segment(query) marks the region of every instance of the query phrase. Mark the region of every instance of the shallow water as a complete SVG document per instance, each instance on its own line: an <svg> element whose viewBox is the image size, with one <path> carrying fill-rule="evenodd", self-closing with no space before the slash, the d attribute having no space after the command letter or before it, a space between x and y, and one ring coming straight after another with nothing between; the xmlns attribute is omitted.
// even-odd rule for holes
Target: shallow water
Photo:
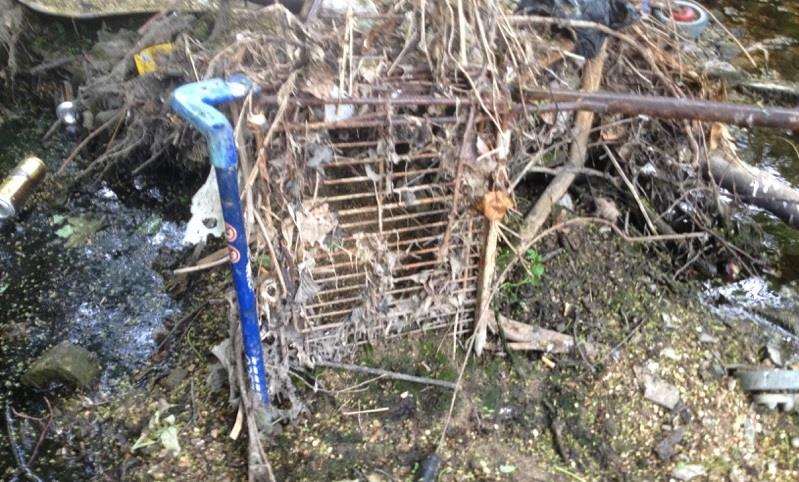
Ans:
<svg viewBox="0 0 799 482"><path fill-rule="evenodd" d="M731 323L752 322L795 347L799 347L798 326L793 323L790 313L799 312L799 293L795 283L799 278L799 233L764 211L751 207L750 214L764 230L763 248L776 256L776 271L772 277L748 277L729 284L708 284L702 298L714 313ZM722 12L719 17L741 40L744 45L770 41L782 37L781 43L789 46L770 49L769 60L766 75L792 82L799 81L799 2L772 0L725 0L716 4L705 4ZM744 160L761 168L799 188L799 136L788 132L766 129L736 130L739 153Z"/></svg>
<svg viewBox="0 0 799 482"><path fill-rule="evenodd" d="M0 231L0 376L4 382L0 392L0 406L8 400L16 410L35 412L41 405L42 395L19 384L19 377L31 359L50 346L67 339L95 353L102 367L98 388L86 394L96 402L124 391L131 373L146 364L155 346L154 334L168 318L176 319L181 313L181 305L167 294L163 280L153 265L161 257L169 259L182 250L182 224L164 219L164 215L138 201L124 200L105 184L86 192L72 195L66 200L31 201L18 218ZM43 149L40 138L52 113L45 113L0 125L0 139L8 142L0 160L0 173L4 174L24 155L34 153L43 159L53 173L72 146L68 141L55 142L53 147ZM36 469L48 480L66 480L57 475L65 470L72 474L68 478L86 474L90 467L67 467L61 462L52 467L47 466L44 452ZM0 443L0 479L14 466L2 436ZM136 184L141 198L161 196L157 189L140 180ZM23 445L34 442L22 440Z"/></svg>

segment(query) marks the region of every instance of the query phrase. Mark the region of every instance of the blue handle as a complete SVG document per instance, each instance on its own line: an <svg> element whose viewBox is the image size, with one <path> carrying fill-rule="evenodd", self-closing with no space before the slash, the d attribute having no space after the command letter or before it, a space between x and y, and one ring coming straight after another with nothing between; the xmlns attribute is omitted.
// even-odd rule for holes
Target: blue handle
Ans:
<svg viewBox="0 0 799 482"><path fill-rule="evenodd" d="M246 96L252 88L251 82L242 76L226 81L215 79L183 85L173 92L170 105L177 113L206 136L212 165L215 169L225 225L232 275L237 296L247 372L251 389L265 405L269 405L269 394L254 293L247 238L239 195L237 169L238 159L233 130L228 118L214 107Z"/></svg>

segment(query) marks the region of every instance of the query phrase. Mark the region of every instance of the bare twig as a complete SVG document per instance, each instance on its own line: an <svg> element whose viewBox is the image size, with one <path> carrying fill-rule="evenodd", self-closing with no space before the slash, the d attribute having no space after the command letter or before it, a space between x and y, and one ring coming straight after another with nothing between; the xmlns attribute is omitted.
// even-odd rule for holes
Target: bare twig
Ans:
<svg viewBox="0 0 799 482"><path fill-rule="evenodd" d="M114 124L124 112L126 110L121 109L104 123L87 136L83 141L76 146L67 158L62 163L56 174L61 175L65 169L86 146L95 138Z"/></svg>
<svg viewBox="0 0 799 482"><path fill-rule="evenodd" d="M25 477L34 482L42 482L42 479L35 474L30 468L23 457L22 451L18 443L14 430L14 422L10 403L6 400L5 413L6 428L10 447L12 454L19 469Z"/></svg>
<svg viewBox="0 0 799 482"><path fill-rule="evenodd" d="M374 368L351 364L333 362L321 360L322 361L316 361L316 365L323 367L338 369L373 375L378 375L390 379L435 386L450 389L455 389L455 383L424 377L420 377Z"/></svg>

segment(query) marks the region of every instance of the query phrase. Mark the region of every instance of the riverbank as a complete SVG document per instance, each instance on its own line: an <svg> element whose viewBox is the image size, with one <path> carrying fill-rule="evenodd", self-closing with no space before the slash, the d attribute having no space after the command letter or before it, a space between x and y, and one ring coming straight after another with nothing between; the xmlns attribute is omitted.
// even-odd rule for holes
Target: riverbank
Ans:
<svg viewBox="0 0 799 482"><path fill-rule="evenodd" d="M508 111L485 109L470 129L467 112L445 101L500 92L484 78L454 68L450 56L430 47L443 75L432 80L405 65L395 83L421 92L441 81L453 90L435 93L443 106L423 107L364 105L315 108L314 79L328 87L334 74L318 66L349 65L339 48L342 35L364 52L354 77L369 96L387 89L379 75L394 64L366 62L377 44L391 61L429 63L411 40L406 53L400 20L381 19L385 40L368 33L375 20L311 37L286 15L286 24L275 23L274 9L264 13L258 28L290 31L290 42L238 37L233 29L210 41L214 16L170 17L164 25L182 28L168 67L152 76L138 75L128 57L145 17L74 28L78 38L63 50L88 55L88 80L73 63L45 75L25 76L5 93L34 92L43 107L28 111L26 95L7 105L0 131L9 146L0 157L0 174L31 151L44 159L52 175L18 219L0 234L0 358L15 441L42 479L146 480L243 479L248 470L247 430L234 379L233 389L219 347L230 335L230 283L221 239L193 249L182 244L192 196L205 179L208 167L205 143L167 109L170 88L197 78L197 68L220 74L242 66L274 77L267 87L299 81L298 106L272 105L246 119L242 167L253 180L244 207L264 217L250 231L261 313L275 336L266 337L275 411L286 416L265 426L264 442L278 480L408 480L436 448L450 410L451 389L311 366L315 357L332 356L374 368L454 383L469 356L440 455L445 465L439 480L581 480L686 478L701 471L711 480L795 480L799 431L793 414L756 407L732 375L739 364L796 368L799 322L789 315L795 306L795 233L770 215L713 192L692 163L691 135L702 144L736 141L742 158L797 182L792 140L781 132L731 129L732 139L669 121L602 115L579 176L549 216L545 237L519 253L521 261L498 286L491 312L572 341L567 350L556 344L523 351L524 343L489 333L482 357L470 355L470 317L433 329L425 318L398 314L402 328L423 333L387 340L400 331L393 325L363 327L391 312L398 300L381 298L386 291L411 289L390 275L407 264L433 267L406 275L427 297L403 299L402 308L442 313L453 304L478 302L477 296L460 297L435 279L441 272L465 285L473 274L468 231L433 232L397 251L357 242L348 255L333 254L353 241L335 214L385 190L392 192L377 200L409 210L432 194L449 194L459 178L451 160L468 159L461 206L442 204L440 218L416 217L445 225L456 213L471 224L475 192L509 189L515 198L498 236L497 274L515 260L516 235L524 229L523 216L570 160L572 112L533 114L502 135ZM686 89L700 96L702 86L723 87L680 70L697 52L670 50L680 43L656 29L635 33L662 46L655 64L631 46L611 54L605 84L640 89ZM99 380L90 389L51 391L22 387L17 379L40 353L66 339L91 350L102 368ZM553 30L528 26L512 31L533 53L550 52L547 69L529 69L530 79L578 88L585 65ZM83 147L60 130L49 142L40 141L54 120L50 103L61 98L64 79L81 87L87 115L112 117L83 128L81 138L101 132ZM339 296L310 304L325 281L325 258L336 276L354 276L335 267L366 262L378 283L359 285L365 295ZM312 333L325 303L336 307L338 331L324 332L328 340L311 349ZM455 249L443 268L429 257L437 239L452 234ZM125 66L124 79L104 91L96 80L115 64ZM12 478L20 466L3 444L0 474ZM278 126L286 108L291 114L291 126L275 130L271 145L263 144L268 120ZM317 198L319 186L334 208L321 212L302 202ZM486 47L474 35L460 53L478 58ZM675 75L666 84L650 71L653 65ZM653 401L652 386L663 388L672 401ZM264 170L254 167L262 149L271 156ZM48 33L72 37L68 21ZM356 127L336 125L357 110ZM744 58L727 39L725 50L744 64ZM373 223L366 215L348 222L357 226ZM319 71L298 62L307 53ZM354 303L363 303L362 318L352 316ZM276 302L278 289L297 291ZM175 274L174 269L196 266L190 274ZM463 75L486 90L466 86ZM465 141L477 124L478 138Z"/></svg>

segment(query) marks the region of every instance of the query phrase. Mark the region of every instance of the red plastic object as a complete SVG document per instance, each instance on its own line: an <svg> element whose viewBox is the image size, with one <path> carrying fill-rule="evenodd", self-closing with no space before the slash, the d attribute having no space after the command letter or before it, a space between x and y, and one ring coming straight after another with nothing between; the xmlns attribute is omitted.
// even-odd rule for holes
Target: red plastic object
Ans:
<svg viewBox="0 0 799 482"><path fill-rule="evenodd" d="M692 22L698 19L698 15L696 11L689 7L680 7L672 11L672 17L675 21L682 22Z"/></svg>

